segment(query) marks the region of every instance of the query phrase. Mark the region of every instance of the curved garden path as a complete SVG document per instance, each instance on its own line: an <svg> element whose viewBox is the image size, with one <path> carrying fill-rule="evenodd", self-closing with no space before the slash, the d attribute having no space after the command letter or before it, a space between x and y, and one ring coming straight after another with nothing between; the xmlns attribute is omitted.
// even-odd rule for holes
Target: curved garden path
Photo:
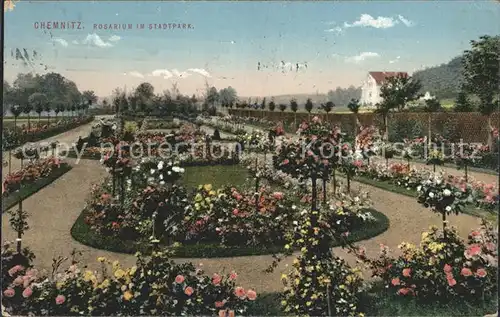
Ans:
<svg viewBox="0 0 500 317"><path fill-rule="evenodd" d="M136 262L133 255L120 254L96 249L85 246L72 239L70 229L82 210L92 184L101 182L106 173L97 160L81 160L77 165L73 159L68 161L75 167L41 191L24 200L23 207L28 211L30 228L23 238L24 245L29 246L36 255L35 264L50 271L53 257L62 256L69 256L74 249L82 251L81 262L88 264L92 268L98 269L97 257L101 256L120 261L123 265L130 266ZM394 249L403 241L418 243L422 231L433 225L440 225L440 217L423 208L412 198L353 182L354 189L360 186L370 192L374 208L384 213L389 219L391 224L389 230L379 236L358 243L366 248L368 256L375 256L379 249L379 244L383 243ZM264 272L273 259L271 255L260 256L206 259L175 259L179 262L203 263L203 267L208 273L235 270L239 275L239 283L245 287L253 287L259 292L278 291L282 289L280 274L293 259L289 258L282 262L275 273L269 274ZM478 226L478 219L468 215L450 216L450 225L456 226L463 237L467 236L468 232ZM2 213L3 240L15 241L16 233L10 228L7 213ZM348 260L354 266L356 260L340 248L334 248L335 252ZM77 138L79 133L72 130L70 134ZM369 278L369 274L364 275Z"/></svg>

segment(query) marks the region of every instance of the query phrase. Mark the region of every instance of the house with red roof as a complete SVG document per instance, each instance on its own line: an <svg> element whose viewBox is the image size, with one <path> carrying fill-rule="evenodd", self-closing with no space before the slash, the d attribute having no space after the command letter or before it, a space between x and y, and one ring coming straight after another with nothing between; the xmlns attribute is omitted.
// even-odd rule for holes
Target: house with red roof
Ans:
<svg viewBox="0 0 500 317"><path fill-rule="evenodd" d="M362 93L360 101L361 105L368 107L374 107L378 103L382 101L382 99L380 96L380 89L382 85L387 79L391 77L402 76L408 76L408 72L393 72L373 71L369 72L361 87Z"/></svg>

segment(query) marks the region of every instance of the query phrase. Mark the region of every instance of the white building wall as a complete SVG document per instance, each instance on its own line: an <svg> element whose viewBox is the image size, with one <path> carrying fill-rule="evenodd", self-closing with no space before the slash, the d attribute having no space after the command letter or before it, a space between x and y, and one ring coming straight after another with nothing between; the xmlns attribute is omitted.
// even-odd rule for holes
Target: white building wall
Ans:
<svg viewBox="0 0 500 317"><path fill-rule="evenodd" d="M364 82L363 81L362 89L361 104L364 106L373 106L380 101L380 88L381 87L377 86L376 82L373 77L372 78L369 74Z"/></svg>

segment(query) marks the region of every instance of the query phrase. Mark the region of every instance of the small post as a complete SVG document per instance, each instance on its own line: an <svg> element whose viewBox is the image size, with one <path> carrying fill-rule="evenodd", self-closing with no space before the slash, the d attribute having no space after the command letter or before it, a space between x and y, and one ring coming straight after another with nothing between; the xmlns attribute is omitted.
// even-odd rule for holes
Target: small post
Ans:
<svg viewBox="0 0 500 317"><path fill-rule="evenodd" d="M464 165L465 177L465 181L467 184L468 178L468 169L466 160Z"/></svg>

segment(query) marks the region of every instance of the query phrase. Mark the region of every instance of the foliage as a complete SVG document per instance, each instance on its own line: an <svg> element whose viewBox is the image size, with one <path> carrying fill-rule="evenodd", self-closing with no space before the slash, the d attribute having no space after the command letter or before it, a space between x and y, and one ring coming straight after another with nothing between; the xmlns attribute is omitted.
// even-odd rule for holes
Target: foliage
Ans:
<svg viewBox="0 0 500 317"><path fill-rule="evenodd" d="M464 91L460 91L458 94L456 101L455 101L453 110L456 112L470 112L474 110L474 107L472 103L468 99L467 95Z"/></svg>
<svg viewBox="0 0 500 317"><path fill-rule="evenodd" d="M500 66L498 61L500 60L500 36L493 37L485 35L476 40L471 40L471 49L464 52L463 62L464 88L468 91L478 96L481 101L479 107L479 111L486 115L490 115L495 109L492 98L500 92L500 79L498 75L500 71Z"/></svg>
<svg viewBox="0 0 500 317"><path fill-rule="evenodd" d="M359 99L353 99L355 98L351 99L347 106L350 111L355 114L357 114L361 105L360 106Z"/></svg>
<svg viewBox="0 0 500 317"><path fill-rule="evenodd" d="M329 90L327 94L327 99L332 102L336 105L340 105L342 106L346 105L353 99L357 99L361 98L361 87L359 87L349 86L348 88L344 88L338 87L334 90Z"/></svg>
<svg viewBox="0 0 500 317"><path fill-rule="evenodd" d="M406 138L412 139L420 137L424 134L424 128L421 122L417 120L411 119L406 120L392 120L389 124L389 141L394 142L402 142Z"/></svg>
<svg viewBox="0 0 500 317"><path fill-rule="evenodd" d="M314 106L311 99L309 98L308 98L305 104L305 109L309 114L313 110Z"/></svg>
<svg viewBox="0 0 500 317"><path fill-rule="evenodd" d="M370 260L363 256L365 261L369 263L373 271L373 275L382 278L389 294L401 297L414 297L420 302L433 302L446 303L454 299L464 300L474 305L481 305L484 300L496 295L497 289L497 255L497 234L488 223L483 223L481 229L470 232L467 244L463 242L454 229L445 229L445 232L439 232L436 227L431 227L430 231L422 233L422 238L419 247L404 242L399 246L402 254L396 258L390 257L388 248L382 245L380 259Z"/></svg>
<svg viewBox="0 0 500 317"><path fill-rule="evenodd" d="M287 105L285 104L279 104L279 107L280 111L284 112L287 108Z"/></svg>
<svg viewBox="0 0 500 317"><path fill-rule="evenodd" d="M276 107L276 105L272 99L270 103L269 101L268 107L270 111L274 111Z"/></svg>
<svg viewBox="0 0 500 317"><path fill-rule="evenodd" d="M137 254L136 265L129 268L122 267L118 261L111 262L104 258L97 258L101 265L100 272L81 269L75 261L63 272L46 277L33 268L17 267L11 268L12 282L5 285L3 301L7 312L14 314L57 315L102 315L106 316L111 314L132 315L211 315L226 309L244 314L251 302L256 299L257 293L251 289L246 290L236 285L237 273L205 275L201 269L196 269L191 263L183 264L176 264L169 259L169 254L165 252L153 252L150 258ZM22 281L20 286L17 279ZM60 260L59 265L65 262Z"/></svg>
<svg viewBox="0 0 500 317"><path fill-rule="evenodd" d="M292 110L295 114L297 112L298 108L298 104L296 100L294 99L293 98L290 102L290 106L291 112Z"/></svg>
<svg viewBox="0 0 500 317"><path fill-rule="evenodd" d="M463 81L462 69L463 71L462 63L463 57L459 56L454 58L450 61L441 65L432 67L417 71L413 75L413 77L422 83L421 93L429 92L432 95L440 99L449 98L455 98Z"/></svg>

